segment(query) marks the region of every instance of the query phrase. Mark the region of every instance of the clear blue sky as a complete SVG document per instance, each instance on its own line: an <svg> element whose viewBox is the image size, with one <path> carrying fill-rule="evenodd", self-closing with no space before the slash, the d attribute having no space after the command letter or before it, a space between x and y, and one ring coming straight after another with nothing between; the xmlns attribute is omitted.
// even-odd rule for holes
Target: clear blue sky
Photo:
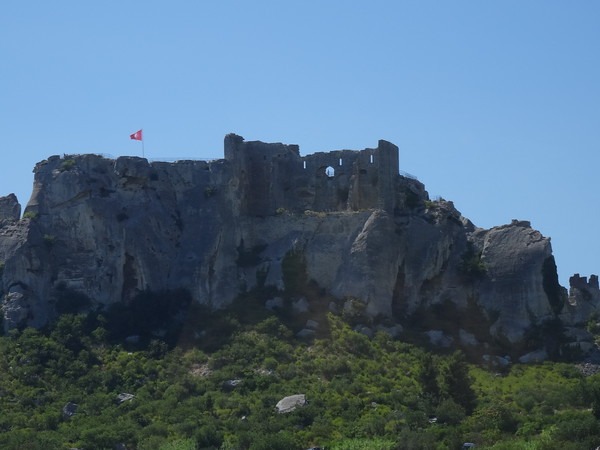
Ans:
<svg viewBox="0 0 600 450"><path fill-rule="evenodd" d="M140 143L129 140L129 134L144 127L146 157L222 157L222 137L232 131L248 139L299 144L302 154L345 148L358 149L376 146L378 138L392 141L400 147L401 168L424 182L430 194L444 196L478 226L487 228L517 219L530 220L552 243L563 286L574 271L586 275L600 272L600 248L598 199L600 151L600 2L594 0L410 1L193 1L51 1L3 0L0 15L0 196L15 192L23 205L30 197L34 164L52 154L99 152L116 156L141 154Z"/></svg>

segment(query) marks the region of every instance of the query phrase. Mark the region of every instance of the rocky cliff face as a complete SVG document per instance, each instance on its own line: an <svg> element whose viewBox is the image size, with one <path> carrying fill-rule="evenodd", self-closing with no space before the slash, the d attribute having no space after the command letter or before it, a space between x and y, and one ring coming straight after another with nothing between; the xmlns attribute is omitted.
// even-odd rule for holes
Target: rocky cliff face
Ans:
<svg viewBox="0 0 600 450"><path fill-rule="evenodd" d="M117 302L126 302L141 292L185 288L196 302L222 309L242 293L259 287L271 287L288 296L294 295L288 262L295 261L295 276L317 287L322 295L307 300L313 302L336 300L344 306L362 305L366 319L395 322L464 346L500 341L518 348L536 326L555 319L571 326L584 322L598 307L599 294L580 294L595 288L578 286L568 301L565 289L559 286L550 241L523 221L486 230L479 229L459 214L450 201L430 201L422 183L398 174L398 148L382 140L376 148L359 151L343 150L300 157L297 146L248 142L233 134L225 138L225 159L216 161L149 162L143 158L124 157L113 160L94 155L54 156L36 165L33 195L22 218L15 196L0 198L0 254L2 307L5 330L25 324L41 327L60 312L58 303L65 292L76 293L84 308L95 308Z"/></svg>

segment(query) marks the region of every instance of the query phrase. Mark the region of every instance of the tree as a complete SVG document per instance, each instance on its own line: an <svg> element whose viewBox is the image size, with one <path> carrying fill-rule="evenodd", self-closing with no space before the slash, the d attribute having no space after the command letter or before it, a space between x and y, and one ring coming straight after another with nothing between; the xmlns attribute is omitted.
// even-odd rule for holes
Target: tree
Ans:
<svg viewBox="0 0 600 450"><path fill-rule="evenodd" d="M458 351L450 356L442 368L441 375L442 394L443 398L451 398L458 404L463 407L468 415L472 412L476 403L476 396L471 386L472 382L469 372L469 367L462 352Z"/></svg>
<svg viewBox="0 0 600 450"><path fill-rule="evenodd" d="M420 363L421 363L418 374L418 378L423 394L427 397L431 399L434 404L439 401L440 391L437 379L438 373L433 355L429 353L423 353Z"/></svg>
<svg viewBox="0 0 600 450"><path fill-rule="evenodd" d="M596 419L600 419L600 388L596 387L594 387L592 391L592 412Z"/></svg>

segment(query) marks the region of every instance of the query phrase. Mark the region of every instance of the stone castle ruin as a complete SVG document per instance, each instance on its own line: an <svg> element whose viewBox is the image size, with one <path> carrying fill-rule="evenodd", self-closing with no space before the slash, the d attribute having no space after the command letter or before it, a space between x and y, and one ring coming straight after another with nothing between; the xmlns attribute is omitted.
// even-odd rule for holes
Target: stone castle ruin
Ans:
<svg viewBox="0 0 600 450"><path fill-rule="evenodd" d="M300 156L298 145L270 144L257 141L245 143L242 137L230 133L225 139L225 159L232 164L233 172L238 175L243 207L242 213L257 216L273 215L279 208L291 211L328 211L381 209L392 213L397 206L396 192L399 162L398 147L381 139L376 148L359 151L343 150Z"/></svg>

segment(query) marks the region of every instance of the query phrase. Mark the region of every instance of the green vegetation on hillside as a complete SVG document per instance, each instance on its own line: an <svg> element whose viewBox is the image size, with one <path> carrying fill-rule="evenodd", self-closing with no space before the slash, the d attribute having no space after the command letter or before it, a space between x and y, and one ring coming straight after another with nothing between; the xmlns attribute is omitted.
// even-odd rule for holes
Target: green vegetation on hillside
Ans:
<svg viewBox="0 0 600 450"><path fill-rule="evenodd" d="M459 449L464 441L477 443L477 448L508 449L592 449L600 443L600 374L585 378L574 366L557 362L527 367L516 365L506 373L494 373L468 364L460 353L436 355L378 332L372 339L351 329L340 316L323 315L319 338L312 341L295 339L293 325L272 313L238 305L228 312L187 311L192 323L181 323L178 340L174 338L175 328L158 323L147 324L140 316L133 320L126 311L111 311L113 322L97 314L64 314L51 329L14 331L0 340L0 449L113 449L121 442L128 449L214 449L289 450L320 446L329 449ZM175 300L175 309L155 296L143 297L156 313L177 315L188 303L184 295ZM274 406L285 396L304 393L308 403L292 412L279 414ZM127 340L124 331L132 326L141 339ZM151 334L149 326L163 328L164 341ZM137 315L143 314L142 302L130 305ZM205 329L205 335L193 337L191 329ZM119 394L133 394L130 399Z"/></svg>

